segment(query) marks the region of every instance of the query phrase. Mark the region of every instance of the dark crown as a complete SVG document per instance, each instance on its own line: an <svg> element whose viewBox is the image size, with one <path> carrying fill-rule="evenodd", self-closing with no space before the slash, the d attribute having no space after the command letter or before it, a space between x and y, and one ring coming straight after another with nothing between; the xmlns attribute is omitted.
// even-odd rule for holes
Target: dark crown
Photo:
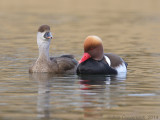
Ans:
<svg viewBox="0 0 160 120"><path fill-rule="evenodd" d="M43 32L47 30L51 31L50 30L50 26L46 25L41 25L38 30L38 32Z"/></svg>

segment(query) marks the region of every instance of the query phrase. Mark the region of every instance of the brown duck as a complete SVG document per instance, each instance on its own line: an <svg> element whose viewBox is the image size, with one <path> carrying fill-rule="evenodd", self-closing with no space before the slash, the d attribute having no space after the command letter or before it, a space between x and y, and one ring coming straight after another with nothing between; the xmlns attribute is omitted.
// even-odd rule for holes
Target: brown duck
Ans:
<svg viewBox="0 0 160 120"><path fill-rule="evenodd" d="M37 42L39 50L39 56L35 63L29 68L29 72L31 73L36 72L47 72L57 74L75 74L78 62L74 59L73 55L63 55L59 57L50 57L49 54L49 50L50 42L52 38L52 35L50 31L50 26L46 25L43 25L39 27L37 35Z"/></svg>

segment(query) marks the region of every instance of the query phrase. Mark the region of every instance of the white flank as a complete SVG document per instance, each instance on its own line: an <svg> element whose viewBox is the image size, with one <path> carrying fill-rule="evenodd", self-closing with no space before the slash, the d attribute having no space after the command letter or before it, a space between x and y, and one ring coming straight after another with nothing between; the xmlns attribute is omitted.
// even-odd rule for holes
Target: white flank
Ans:
<svg viewBox="0 0 160 120"><path fill-rule="evenodd" d="M117 70L118 74L121 73L126 73L127 71L127 69L125 63L122 63L122 64L114 68Z"/></svg>
<svg viewBox="0 0 160 120"><path fill-rule="evenodd" d="M104 56L106 61L110 67L111 63L110 59L106 56Z"/></svg>

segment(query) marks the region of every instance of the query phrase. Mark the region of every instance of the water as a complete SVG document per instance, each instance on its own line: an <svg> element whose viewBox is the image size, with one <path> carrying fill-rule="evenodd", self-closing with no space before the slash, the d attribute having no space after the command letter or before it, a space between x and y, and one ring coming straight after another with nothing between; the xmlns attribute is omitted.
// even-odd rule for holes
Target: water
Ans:
<svg viewBox="0 0 160 120"><path fill-rule="evenodd" d="M37 120L41 119L46 120L82 120L86 119L107 120L122 120L160 120L159 110L160 112L160 81L160 47L159 49L160 41L160 7L159 9L160 1L156 0L129 0L114 1L110 0L83 0L79 1L71 0L61 0L33 1L29 0L25 1L15 0L11 1L1 0L0 9L0 70L0 119L5 120ZM69 53L74 54L77 60L79 60L83 53L83 40L89 35L97 35L103 39L104 51L118 54L129 63L127 76L87 76L67 75L35 74L29 74L28 71L29 66L36 60L38 53L36 42L36 34L38 27L43 24L50 24L54 39L51 41L50 55L55 56Z"/></svg>

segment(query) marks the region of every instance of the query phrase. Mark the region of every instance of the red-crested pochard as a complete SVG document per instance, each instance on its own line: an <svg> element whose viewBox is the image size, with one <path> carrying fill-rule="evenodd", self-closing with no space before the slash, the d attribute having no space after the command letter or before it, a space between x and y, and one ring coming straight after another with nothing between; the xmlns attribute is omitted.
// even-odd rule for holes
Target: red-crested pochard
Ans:
<svg viewBox="0 0 160 120"><path fill-rule="evenodd" d="M110 53L104 53L103 49L102 40L97 36L89 36L85 39L84 44L84 54L80 61L79 60L79 64L77 68L77 74L115 74L126 73L127 71L127 64L122 58L117 55Z"/></svg>
<svg viewBox="0 0 160 120"><path fill-rule="evenodd" d="M50 26L46 25L43 25L39 27L37 35L37 42L39 50L39 56L35 63L29 68L29 71L30 73L35 72L48 72L56 74L72 74L76 73L76 70L78 62L74 59L73 55L63 55L59 57L50 57L49 54L49 50L50 42L52 38L52 35L50 31Z"/></svg>

